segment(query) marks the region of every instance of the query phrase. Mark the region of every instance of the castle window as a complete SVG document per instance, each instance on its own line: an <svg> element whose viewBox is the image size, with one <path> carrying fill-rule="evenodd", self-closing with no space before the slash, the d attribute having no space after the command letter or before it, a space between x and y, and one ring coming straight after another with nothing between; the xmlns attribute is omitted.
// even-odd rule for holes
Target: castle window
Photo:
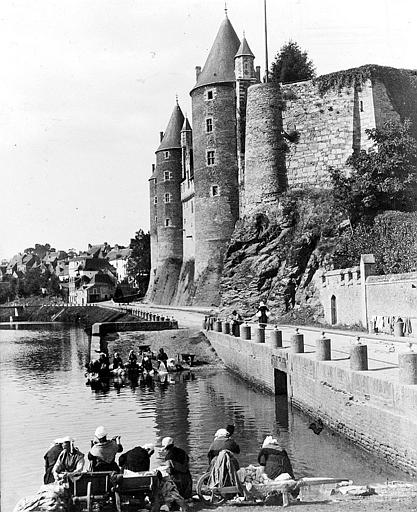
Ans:
<svg viewBox="0 0 417 512"><path fill-rule="evenodd" d="M173 176L171 171L164 171L164 181L168 181L172 179Z"/></svg>
<svg viewBox="0 0 417 512"><path fill-rule="evenodd" d="M212 100L214 96L213 90L208 90L207 93L207 100Z"/></svg>
<svg viewBox="0 0 417 512"><path fill-rule="evenodd" d="M157 223L157 217L156 215L154 219L155 223Z"/></svg>
<svg viewBox="0 0 417 512"><path fill-rule="evenodd" d="M193 201L191 201L191 213L194 213L194 208Z"/></svg>
<svg viewBox="0 0 417 512"><path fill-rule="evenodd" d="M170 157L170 153L169 151L165 151L164 154L164 158L167 159Z"/></svg>
<svg viewBox="0 0 417 512"><path fill-rule="evenodd" d="M249 70L248 63L249 62L245 61L243 66L244 70L245 75L247 73L248 73Z"/></svg>
<svg viewBox="0 0 417 512"><path fill-rule="evenodd" d="M217 185L213 185L211 188L211 194L213 197L218 196L220 195L219 186Z"/></svg>
<svg viewBox="0 0 417 512"><path fill-rule="evenodd" d="M351 271L349 271L347 275L348 277L348 281L351 282L353 278L353 275Z"/></svg>
<svg viewBox="0 0 417 512"><path fill-rule="evenodd" d="M170 193L165 193L164 196L164 203L171 203L172 199L172 194Z"/></svg>
<svg viewBox="0 0 417 512"><path fill-rule="evenodd" d="M206 121L206 132L209 133L213 131L213 122L212 118L207 118Z"/></svg>
<svg viewBox="0 0 417 512"><path fill-rule="evenodd" d="M363 101L360 101L360 111L363 112L364 111L363 106Z"/></svg>
<svg viewBox="0 0 417 512"><path fill-rule="evenodd" d="M158 203L158 199L157 196L154 196L154 201L153 201L155 205Z"/></svg>
<svg viewBox="0 0 417 512"><path fill-rule="evenodd" d="M210 150L208 151L207 152L207 165L214 165L215 161L215 152L214 150Z"/></svg>
<svg viewBox="0 0 417 512"><path fill-rule="evenodd" d="M170 218L166 218L165 221L165 227L169 227L173 224L171 224L171 220Z"/></svg>

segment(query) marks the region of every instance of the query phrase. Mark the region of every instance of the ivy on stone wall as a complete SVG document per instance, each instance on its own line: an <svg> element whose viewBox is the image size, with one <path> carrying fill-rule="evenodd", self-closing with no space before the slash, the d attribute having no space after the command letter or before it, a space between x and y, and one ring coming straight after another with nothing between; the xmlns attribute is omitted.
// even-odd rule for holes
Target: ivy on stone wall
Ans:
<svg viewBox="0 0 417 512"><path fill-rule="evenodd" d="M374 81L379 80L384 84L391 102L394 108L400 116L401 120L409 118L413 125L413 133L417 139L417 70L410 70L374 65L366 65L360 67L339 71L318 77L312 81L317 85L320 95L322 96L331 90L340 92L344 88L356 88L360 90L365 82L368 80Z"/></svg>

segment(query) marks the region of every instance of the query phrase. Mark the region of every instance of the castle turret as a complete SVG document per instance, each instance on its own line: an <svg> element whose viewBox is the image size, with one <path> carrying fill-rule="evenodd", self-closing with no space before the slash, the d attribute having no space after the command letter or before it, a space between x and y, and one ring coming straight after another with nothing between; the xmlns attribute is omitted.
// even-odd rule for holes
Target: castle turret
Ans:
<svg viewBox="0 0 417 512"><path fill-rule="evenodd" d="M184 121L184 117L177 102L173 111L166 130L161 138L161 142L156 152L156 161L155 170L150 182L151 193L155 193L151 200L151 232L151 248L155 248L155 238L157 246L157 259L152 255L152 271L154 275L148 290L148 298L158 304L169 304L175 295L182 262L183 251L182 228L183 230L182 215L181 190L182 168L181 131Z"/></svg>
<svg viewBox="0 0 417 512"><path fill-rule="evenodd" d="M245 178L244 187L244 215L249 214L260 208L276 203L280 194L285 190L287 184L285 154L286 143L283 137L282 104L282 96L279 88L275 83L255 84L248 90L248 100L246 132Z"/></svg>
<svg viewBox="0 0 417 512"><path fill-rule="evenodd" d="M187 118L186 117L181 133L182 159L182 173L181 194L183 217L183 263L192 261L194 265L195 249L195 229L194 198L195 194L194 189L194 166L193 159L192 130Z"/></svg>
<svg viewBox="0 0 417 512"><path fill-rule="evenodd" d="M190 94L192 99L194 162L195 205L195 281L196 287L194 303L218 304L220 299L219 284L225 250L239 214L237 149L236 138L236 89L234 60L240 46L240 42L227 16L222 23L203 69L197 74L197 81Z"/></svg>
<svg viewBox="0 0 417 512"><path fill-rule="evenodd" d="M257 82L256 73L254 67L254 56L244 36L235 58L236 96L236 110L237 132L237 151L240 198L242 200L243 195L245 172L245 148L246 116L247 94L249 86ZM240 204L240 211L242 211L243 204Z"/></svg>

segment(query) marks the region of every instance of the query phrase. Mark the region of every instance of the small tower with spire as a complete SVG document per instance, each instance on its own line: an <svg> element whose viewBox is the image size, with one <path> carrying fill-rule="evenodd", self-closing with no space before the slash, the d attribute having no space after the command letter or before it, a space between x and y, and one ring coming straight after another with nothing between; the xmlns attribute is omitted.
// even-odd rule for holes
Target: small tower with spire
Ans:
<svg viewBox="0 0 417 512"><path fill-rule="evenodd" d="M161 132L161 141L156 153L156 162L150 182L151 208L151 249L157 245L156 257L152 256L151 277L147 295L153 302L161 304L170 304L175 295L183 257L183 232L181 192L182 166L181 133L184 122L184 117L177 100L165 132Z"/></svg>
<svg viewBox="0 0 417 512"><path fill-rule="evenodd" d="M186 116L181 132L182 166L181 196L183 216L183 263L194 261L195 251L195 239L194 186L194 169L193 154L192 129Z"/></svg>
<svg viewBox="0 0 417 512"><path fill-rule="evenodd" d="M239 197L242 198L244 186L245 158L246 113L247 97L247 93L249 86L257 82L257 79L254 67L254 56L246 40L245 34L243 34L243 38L234 59L235 63L236 93L237 151L239 179ZM242 204L240 204L240 211L242 211Z"/></svg>

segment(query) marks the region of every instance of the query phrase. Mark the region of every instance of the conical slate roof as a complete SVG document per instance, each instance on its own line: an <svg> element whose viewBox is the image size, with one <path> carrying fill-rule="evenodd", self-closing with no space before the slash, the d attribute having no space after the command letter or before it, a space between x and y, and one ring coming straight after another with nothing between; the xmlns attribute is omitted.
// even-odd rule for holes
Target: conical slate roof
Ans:
<svg viewBox="0 0 417 512"><path fill-rule="evenodd" d="M242 41L238 50L235 56L236 59L236 57L245 56L250 56L254 57L254 56L249 46L245 37L243 37Z"/></svg>
<svg viewBox="0 0 417 512"><path fill-rule="evenodd" d="M240 46L240 41L234 30L232 24L226 16L220 27L205 64L198 78L193 90L201 86L225 82L235 82L234 65L234 58Z"/></svg>
<svg viewBox="0 0 417 512"><path fill-rule="evenodd" d="M192 131L190 124L187 117L186 116L182 127L182 131Z"/></svg>
<svg viewBox="0 0 417 512"><path fill-rule="evenodd" d="M156 151L166 150L171 149L181 148L181 131L184 121L184 117L182 112L177 102L174 108L162 140L157 150Z"/></svg>

